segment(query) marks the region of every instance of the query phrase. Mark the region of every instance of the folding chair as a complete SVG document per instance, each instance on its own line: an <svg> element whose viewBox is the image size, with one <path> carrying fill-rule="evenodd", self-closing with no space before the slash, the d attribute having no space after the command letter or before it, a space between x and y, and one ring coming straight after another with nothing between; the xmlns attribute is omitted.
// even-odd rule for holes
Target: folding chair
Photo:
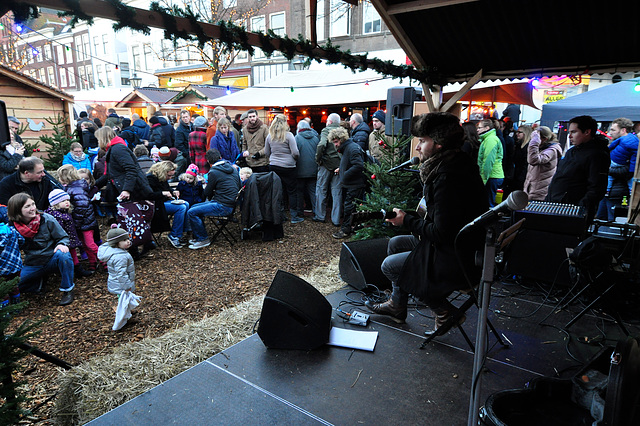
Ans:
<svg viewBox="0 0 640 426"><path fill-rule="evenodd" d="M238 192L235 199L232 211L228 215L222 216L208 216L216 231L211 238L211 242L216 241L217 237L222 234L228 242L232 245L237 242L236 238L227 227L229 223L237 223L240 232L241 232L240 225L240 221L236 217L236 212L238 207L245 187L243 185Z"/></svg>

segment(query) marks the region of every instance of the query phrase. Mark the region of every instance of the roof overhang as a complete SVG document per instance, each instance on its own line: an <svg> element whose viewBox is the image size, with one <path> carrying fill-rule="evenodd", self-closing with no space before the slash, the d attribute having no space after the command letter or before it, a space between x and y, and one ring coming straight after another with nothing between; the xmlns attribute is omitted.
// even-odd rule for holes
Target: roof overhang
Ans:
<svg viewBox="0 0 640 426"><path fill-rule="evenodd" d="M370 0L414 65L418 67L436 67L449 82L467 81L482 69L481 81L495 79L588 74L640 70L640 21L630 18L622 21L618 30L612 29L602 14L612 11L631 17L636 16L640 10L640 3L626 0L611 0L605 3L597 0L584 0L580 2L549 0L528 1L514 0Z"/></svg>

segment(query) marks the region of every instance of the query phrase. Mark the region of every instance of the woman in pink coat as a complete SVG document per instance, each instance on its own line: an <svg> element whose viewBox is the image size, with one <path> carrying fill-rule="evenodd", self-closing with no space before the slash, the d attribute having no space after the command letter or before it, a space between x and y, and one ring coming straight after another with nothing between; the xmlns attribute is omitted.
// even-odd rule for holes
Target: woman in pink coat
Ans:
<svg viewBox="0 0 640 426"><path fill-rule="evenodd" d="M535 200L542 201L545 199L549 185L556 170L558 162L562 156L562 150L555 134L547 126L542 126L537 130L532 132L530 141L528 145L528 167L527 174L524 186L524 191L528 194L529 200Z"/></svg>

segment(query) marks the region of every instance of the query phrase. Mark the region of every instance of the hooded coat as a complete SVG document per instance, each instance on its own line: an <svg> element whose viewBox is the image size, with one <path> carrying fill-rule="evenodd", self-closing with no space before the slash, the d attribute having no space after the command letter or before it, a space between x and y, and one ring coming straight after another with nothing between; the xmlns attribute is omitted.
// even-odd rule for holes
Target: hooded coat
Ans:
<svg viewBox="0 0 640 426"><path fill-rule="evenodd" d="M131 201L145 200L151 192L146 176L142 171L133 152L127 146L125 141L119 137L115 137L109 144L105 158L106 164L105 174L96 181L96 186L101 187L106 185L108 181L112 182L118 194L123 191L128 191L131 195Z"/></svg>
<svg viewBox="0 0 640 426"><path fill-rule="evenodd" d="M145 140L149 140L150 136L150 127L145 121L141 119L138 119L133 122L131 126L131 130L135 132L139 137L141 139Z"/></svg>
<svg viewBox="0 0 640 426"><path fill-rule="evenodd" d="M542 144L538 132L534 132L528 145L528 169L526 179L524 185L524 191L528 194L529 200L543 201L547 195L548 187L555 173L558 162L562 155L562 150L559 143L555 142Z"/></svg>
<svg viewBox="0 0 640 426"><path fill-rule="evenodd" d="M203 196L207 200L212 200L233 209L241 185L239 175L236 169L228 162L224 160L220 160L212 165L208 175L208 182L205 188Z"/></svg>
<svg viewBox="0 0 640 426"><path fill-rule="evenodd" d="M133 257L126 250L116 247L112 247L105 242L98 249L97 256L99 260L107 265L109 275L107 283L109 292L118 295L127 290L135 291L135 269Z"/></svg>
<svg viewBox="0 0 640 426"><path fill-rule="evenodd" d="M66 190L74 207L72 215L76 225L76 228L82 231L92 230L98 227L94 209L89 192L90 190L89 185L83 178L69 183L66 187Z"/></svg>
<svg viewBox="0 0 640 426"><path fill-rule="evenodd" d="M368 125L364 121L355 127L352 131L351 135L351 139L365 151L368 149L369 139L369 135L371 131Z"/></svg>
<svg viewBox="0 0 640 426"><path fill-rule="evenodd" d="M316 178L317 176L318 165L315 161L315 156L319 140L319 136L317 132L309 127L305 129L300 129L296 135L295 138L299 153L299 156L297 162L297 178Z"/></svg>
<svg viewBox="0 0 640 426"><path fill-rule="evenodd" d="M221 158L234 164L240 152L237 143L234 133L230 129L226 136L218 129L213 137L210 142L210 149L213 148L217 149L221 153Z"/></svg>

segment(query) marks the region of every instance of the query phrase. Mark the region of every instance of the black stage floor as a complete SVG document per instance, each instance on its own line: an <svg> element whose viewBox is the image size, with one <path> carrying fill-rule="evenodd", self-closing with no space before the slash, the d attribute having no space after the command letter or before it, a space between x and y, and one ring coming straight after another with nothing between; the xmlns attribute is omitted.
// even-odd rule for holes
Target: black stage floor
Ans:
<svg viewBox="0 0 640 426"><path fill-rule="evenodd" d="M467 422L474 356L457 329L428 344L424 350L419 349L425 329L433 326L433 320L422 314L429 314L428 309L411 309L406 324L398 325L382 317L372 316L372 321L366 329L380 332L375 349L370 352L327 346L315 351L280 350L267 349L256 334L94 420L94 425L229 424L384 424L463 425ZM490 319L511 344L508 349L494 344L496 339L490 335L488 358L481 385L481 402L498 390L521 388L531 379L542 376L570 377L581 364L601 349L597 342L604 338L604 344L613 345L624 336L614 322L591 314L582 318L566 332L561 329L579 309L578 305L563 311L555 310L558 294L548 297L543 288L501 283L493 287ZM348 298L359 298L350 286L327 297L334 308ZM464 328L475 342L477 309L471 308ZM334 313L333 326L366 330L346 324ZM638 336L638 327L630 325L631 335Z"/></svg>

